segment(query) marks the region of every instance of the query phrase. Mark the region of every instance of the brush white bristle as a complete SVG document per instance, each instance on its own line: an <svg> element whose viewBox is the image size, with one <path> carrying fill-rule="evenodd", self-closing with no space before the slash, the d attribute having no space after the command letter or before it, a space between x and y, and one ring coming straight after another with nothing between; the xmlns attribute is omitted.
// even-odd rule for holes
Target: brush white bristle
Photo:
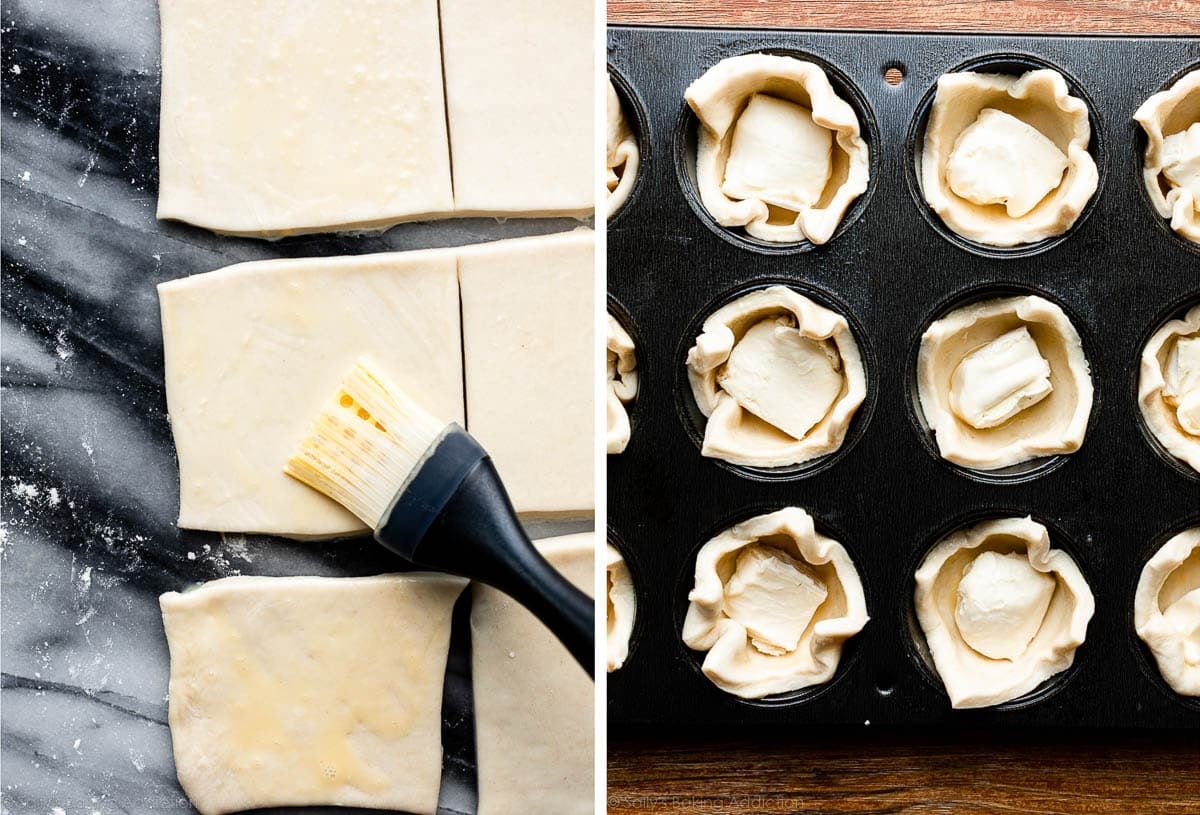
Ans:
<svg viewBox="0 0 1200 815"><path fill-rule="evenodd" d="M360 358L328 404L316 418L295 453L286 464L285 473L332 498L374 529L400 489L448 424L428 414L400 388L373 369L367 360Z"/></svg>

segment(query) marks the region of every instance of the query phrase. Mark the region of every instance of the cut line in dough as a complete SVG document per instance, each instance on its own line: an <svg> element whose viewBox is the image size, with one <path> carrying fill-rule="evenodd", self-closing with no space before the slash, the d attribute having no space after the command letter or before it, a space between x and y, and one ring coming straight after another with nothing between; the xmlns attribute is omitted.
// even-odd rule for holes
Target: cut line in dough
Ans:
<svg viewBox="0 0 1200 815"><path fill-rule="evenodd" d="M1087 104L1071 94L1064 76L1053 69L1034 69L1019 76L965 71L940 76L924 136L921 158L921 188L926 201L950 230L976 243L1004 248L1033 243L1063 234L1076 222L1098 187L1099 173L1088 149L1092 137Z"/></svg>
<svg viewBox="0 0 1200 815"><path fill-rule="evenodd" d="M785 286L775 285L748 293L717 309L705 320L685 362L693 398L707 420L701 454L745 466L776 467L798 464L832 453L842 445L854 414L866 397L866 379L860 350L845 318Z"/></svg>
<svg viewBox="0 0 1200 815"><path fill-rule="evenodd" d="M854 201L867 190L870 170L869 149L861 134L861 126L855 110L837 94L823 69L814 63L790 57L758 53L726 58L712 67L688 87L684 97L699 121L696 167L696 183L703 206L721 227L742 227L750 237L773 243L827 243Z"/></svg>
<svg viewBox="0 0 1200 815"><path fill-rule="evenodd" d="M955 709L985 707L1020 698L1071 665L1094 611L1094 598L1079 568L1065 551L1052 549L1048 531L1043 525L1027 517L990 520L957 530L934 545L917 569L914 599L917 617L937 672ZM1044 592L1046 575L1054 580L1048 597Z"/></svg>
<svg viewBox="0 0 1200 815"><path fill-rule="evenodd" d="M1194 69L1179 79L1170 88L1150 96L1132 116L1141 126L1147 138L1143 169L1143 183L1153 206L1160 217L1168 219L1172 229L1187 240L1200 244L1200 69Z"/></svg>
<svg viewBox="0 0 1200 815"><path fill-rule="evenodd" d="M753 699L823 684L834 677L846 641L862 630L869 620L861 580L844 546L816 531L811 517L802 509L790 507L737 523L702 546L697 554L694 583L681 637L690 649L707 652L701 670L720 689L743 698Z"/></svg>
<svg viewBox="0 0 1200 815"><path fill-rule="evenodd" d="M169 592L159 598L171 657L169 720L177 772L181 786L202 815L216 815L268 807L331 805L396 810L431 815L436 811L442 769L441 708L453 605L467 581L443 575L413 573L359 578L285 577L228 577L183 593Z"/></svg>
<svg viewBox="0 0 1200 815"><path fill-rule="evenodd" d="M1061 307L1037 295L983 300L961 307L934 321L922 336L917 365L917 383L921 414L934 434L941 457L961 466L982 471L994 471L1050 455L1074 453L1083 443L1094 399L1091 375L1079 335Z"/></svg>
<svg viewBox="0 0 1200 815"><path fill-rule="evenodd" d="M1147 342L1141 356L1138 391L1139 406L1147 426L1166 451L1196 472L1200 472L1200 304L1190 308L1181 318L1169 320Z"/></svg>

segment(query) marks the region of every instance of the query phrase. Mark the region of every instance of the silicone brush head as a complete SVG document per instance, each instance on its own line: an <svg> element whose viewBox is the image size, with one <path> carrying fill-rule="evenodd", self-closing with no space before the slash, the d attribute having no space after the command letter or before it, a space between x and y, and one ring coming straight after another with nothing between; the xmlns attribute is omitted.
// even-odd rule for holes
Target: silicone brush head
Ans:
<svg viewBox="0 0 1200 815"><path fill-rule="evenodd" d="M446 429L448 424L430 415L398 386L374 369L368 360L360 358L329 401L314 420L295 453L287 462L284 472L338 502L373 529L377 528L410 477L422 464Z"/></svg>

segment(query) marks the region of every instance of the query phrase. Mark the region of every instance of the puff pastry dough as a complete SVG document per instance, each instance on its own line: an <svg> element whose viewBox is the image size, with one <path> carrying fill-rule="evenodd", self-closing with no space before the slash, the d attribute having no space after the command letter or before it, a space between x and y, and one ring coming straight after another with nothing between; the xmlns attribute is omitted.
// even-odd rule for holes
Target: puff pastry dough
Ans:
<svg viewBox="0 0 1200 815"><path fill-rule="evenodd" d="M471 616L479 794L478 815L592 815L594 807L594 685L558 640L529 612L500 591L478 584ZM595 555L592 532L536 541L536 545L549 562L579 588L592 593Z"/></svg>
<svg viewBox="0 0 1200 815"><path fill-rule="evenodd" d="M171 657L169 720L179 783L202 815L287 806L335 805L394 810L430 815L436 810L442 768L441 705L453 606L466 581L442 575L408 574L360 578L273 577L229 577L181 594L172 591L159 598Z"/></svg>
<svg viewBox="0 0 1200 815"><path fill-rule="evenodd" d="M608 544L606 550L606 615L607 631L606 640L608 673L620 669L628 656L629 644L636 616L636 596L630 572L624 558L614 546Z"/></svg>
<svg viewBox="0 0 1200 815"><path fill-rule="evenodd" d="M1036 295L984 301L965 306L932 323L923 335L918 360L918 393L923 415L935 435L941 457L962 466L980 470L995 470L1044 456L1074 452L1083 442L1092 406L1093 385L1078 333L1060 307Z"/></svg>
<svg viewBox="0 0 1200 815"><path fill-rule="evenodd" d="M620 209L628 198L635 181L640 161L640 152L637 138L629 126L620 98L610 77L607 83L607 106L606 129L607 134L606 161L607 217L612 218Z"/></svg>
<svg viewBox="0 0 1200 815"><path fill-rule="evenodd" d="M594 80L595 16L591 0L565 0L550 7L541 0L439 0L445 79L445 100L453 162L455 214L569 215L590 218L596 205Z"/></svg>
<svg viewBox="0 0 1200 815"><path fill-rule="evenodd" d="M939 80L925 135L921 164L922 189L927 202L949 228L963 237L984 244L1003 247L1032 243L1062 234L1075 222L1097 188L1098 172L1088 149L1091 134L1086 103L1072 95L1061 73L1041 68L1018 76L965 72L945 74Z"/></svg>
<svg viewBox="0 0 1200 815"><path fill-rule="evenodd" d="M686 360L690 385L697 404L707 420L701 454L741 465L775 467L801 463L833 452L842 444L852 418L866 396L866 379L859 349L845 318L784 286L771 286L738 298L709 315Z"/></svg>
<svg viewBox="0 0 1200 815"><path fill-rule="evenodd" d="M1077 647L1083 643L1094 608L1094 597L1076 564L1064 551L1053 549L1046 528L1028 517L991 520L954 532L932 547L916 572L915 608L937 671L955 708L974 708L995 705L1023 696L1072 664Z"/></svg>
<svg viewBox="0 0 1200 815"><path fill-rule="evenodd" d="M757 698L795 690L830 681L836 671L845 642L864 628L868 617L862 585L853 563L841 544L815 532L812 519L804 510L792 507L753 518L727 529L698 550L694 584L683 628L682 639L692 649L707 652L701 670L721 689L743 698Z"/></svg>
<svg viewBox="0 0 1200 815"><path fill-rule="evenodd" d="M1142 414L1150 430L1167 451L1200 473L1200 305L1195 305L1180 319L1168 321L1148 341L1141 358L1138 395Z"/></svg>
<svg viewBox="0 0 1200 815"><path fill-rule="evenodd" d="M365 355L445 421L464 421L458 292L454 250L243 263L158 286L163 334L166 398L180 468L180 527L220 531L268 533L300 537L344 535L364 530L360 520L333 501L283 474L283 464L356 359Z"/></svg>
<svg viewBox="0 0 1200 815"><path fill-rule="evenodd" d="M531 516L590 511L594 504L595 403L594 286L594 232L580 228L572 232L465 247L459 250L468 429L491 454L517 511Z"/></svg>
<svg viewBox="0 0 1200 815"><path fill-rule="evenodd" d="M638 388L637 362L633 340L616 319L610 314L607 319L606 382L606 445L608 454L618 454L623 452L629 441L631 430L628 407L636 397Z"/></svg>
<svg viewBox="0 0 1200 815"><path fill-rule="evenodd" d="M376 229L453 210L449 152L443 96L437 0L345 0L336 4L289 0L260 0L232 5L222 0L161 0L162 70L158 218L181 220L221 232L272 237L311 231Z"/></svg>
<svg viewBox="0 0 1200 815"><path fill-rule="evenodd" d="M1193 527L1174 536L1148 561L1142 571L1135 595L1134 620L1137 633L1150 649L1164 679L1177 693L1187 696L1200 696L1200 527Z"/></svg>
<svg viewBox="0 0 1200 815"><path fill-rule="evenodd" d="M855 110L835 92L822 68L812 63L785 56L750 54L722 60L689 86L684 96L700 122L696 163L697 184L703 205L718 223L727 227L743 227L748 235L768 242L791 243L807 240L818 245L828 241L854 200L867 189L869 178L869 149L861 134Z"/></svg>
<svg viewBox="0 0 1200 815"><path fill-rule="evenodd" d="M1145 187L1159 216L1170 219L1171 228L1190 241L1200 242L1200 69L1195 69L1180 79L1169 89L1152 95L1133 115L1147 135L1143 174Z"/></svg>

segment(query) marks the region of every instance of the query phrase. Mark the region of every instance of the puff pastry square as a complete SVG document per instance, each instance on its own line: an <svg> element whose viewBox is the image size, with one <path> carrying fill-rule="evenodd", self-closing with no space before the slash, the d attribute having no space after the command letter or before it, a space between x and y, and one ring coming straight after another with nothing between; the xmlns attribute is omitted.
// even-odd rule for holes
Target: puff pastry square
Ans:
<svg viewBox="0 0 1200 815"><path fill-rule="evenodd" d="M283 474L283 465L325 403L359 356L367 356L434 414L448 421L464 420L456 259L453 249L347 257L250 262L159 285L164 350L166 397L180 467L180 527L221 531L270 533L297 537L334 536L364 531L361 522L339 505Z"/></svg>
<svg viewBox="0 0 1200 815"><path fill-rule="evenodd" d="M581 229L569 233L485 244L461 249L460 268L468 429L490 453L518 512L529 514L559 514L593 508L594 430L593 259L593 232Z"/></svg>
<svg viewBox="0 0 1200 815"><path fill-rule="evenodd" d="M589 815L593 812L594 698L590 678L552 634L532 614L502 593L487 586L477 586L471 615L479 793L479 815ZM537 541L536 545L549 562L573 583L590 594L593 586L594 550L592 532Z"/></svg>
<svg viewBox="0 0 1200 815"><path fill-rule="evenodd" d="M180 784L202 815L213 815L268 807L326 805L365 807L432 815L436 808L442 767L441 706L453 606L466 581L444 575L409 574L356 578L284 577L231 577L212 582L190 592L163 594L160 600L171 659L169 721Z"/></svg>
<svg viewBox="0 0 1200 815"><path fill-rule="evenodd" d="M158 218L182 220L220 232L275 237L293 233L345 229L377 229L453 209L450 160L444 109L437 1L433 0L344 0L334 3L299 0L250 0L232 5L224 0L160 0L163 75L159 153L160 175Z"/></svg>

